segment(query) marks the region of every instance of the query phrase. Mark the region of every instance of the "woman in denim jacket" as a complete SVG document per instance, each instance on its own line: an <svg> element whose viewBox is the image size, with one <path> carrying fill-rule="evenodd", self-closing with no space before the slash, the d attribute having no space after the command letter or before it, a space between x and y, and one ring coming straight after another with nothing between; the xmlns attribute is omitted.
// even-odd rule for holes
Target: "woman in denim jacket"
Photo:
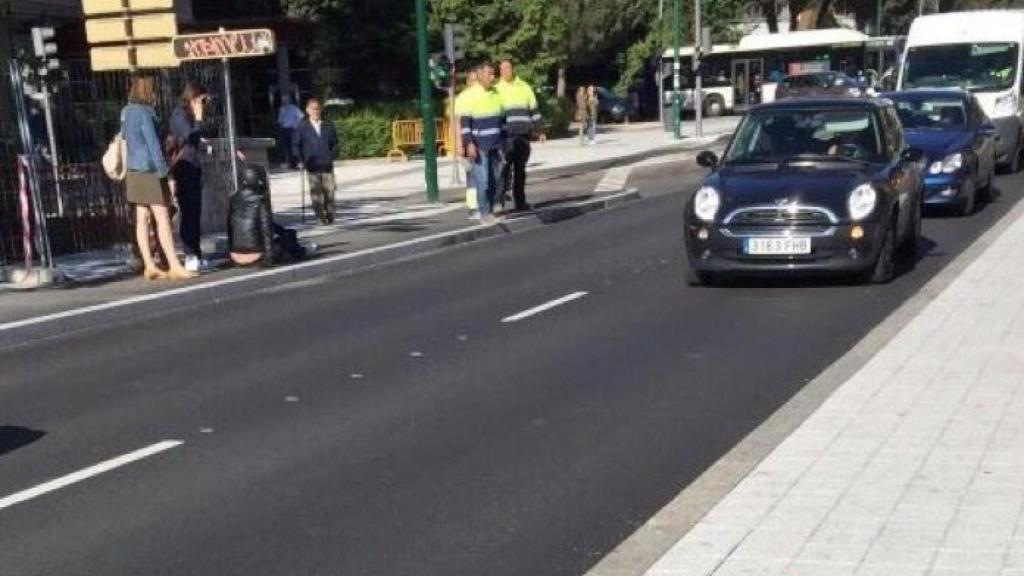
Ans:
<svg viewBox="0 0 1024 576"><path fill-rule="evenodd" d="M126 196L129 203L135 205L136 219L136 238L144 265L143 276L148 280L164 278L177 279L188 279L196 276L184 268L178 258L175 248L169 213L171 195L167 179L168 169L161 142L156 129L156 114L153 107L156 103L155 79L151 76L137 76L132 79L128 105L121 111L122 133L125 140L127 153ZM167 272L156 266L150 245L150 216L155 220L159 242L168 264Z"/></svg>

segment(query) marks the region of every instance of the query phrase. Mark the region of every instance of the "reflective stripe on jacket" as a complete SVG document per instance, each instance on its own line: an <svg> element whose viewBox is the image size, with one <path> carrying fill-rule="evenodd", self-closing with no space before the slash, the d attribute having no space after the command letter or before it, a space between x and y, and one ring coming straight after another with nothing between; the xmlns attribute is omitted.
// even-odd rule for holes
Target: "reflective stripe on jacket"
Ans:
<svg viewBox="0 0 1024 576"><path fill-rule="evenodd" d="M509 134L519 136L528 135L540 129L541 118L535 93L530 85L520 78L516 77L512 82L499 81L496 88L501 100L506 116L506 120Z"/></svg>
<svg viewBox="0 0 1024 576"><path fill-rule="evenodd" d="M496 149L502 146L505 133L505 115L500 98L494 89L487 90L480 86L476 86L466 91L466 98L461 115L461 125L463 142L475 144L478 149L485 151Z"/></svg>

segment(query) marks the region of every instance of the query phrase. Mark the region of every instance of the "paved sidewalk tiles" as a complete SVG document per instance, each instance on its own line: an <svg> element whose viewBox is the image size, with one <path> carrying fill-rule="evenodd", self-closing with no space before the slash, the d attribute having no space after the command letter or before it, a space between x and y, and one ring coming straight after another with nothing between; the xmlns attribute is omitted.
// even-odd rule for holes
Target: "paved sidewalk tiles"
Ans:
<svg viewBox="0 0 1024 576"><path fill-rule="evenodd" d="M1024 576L1024 320L1024 253L1024 219L1017 220L891 341L762 462L646 573L650 576L896 576L919 575Z"/></svg>

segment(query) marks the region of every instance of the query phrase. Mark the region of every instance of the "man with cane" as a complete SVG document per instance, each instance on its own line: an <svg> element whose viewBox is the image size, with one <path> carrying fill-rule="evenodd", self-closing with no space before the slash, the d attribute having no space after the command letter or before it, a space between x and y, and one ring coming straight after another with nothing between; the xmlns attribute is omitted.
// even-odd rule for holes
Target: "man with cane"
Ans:
<svg viewBox="0 0 1024 576"><path fill-rule="evenodd" d="M334 172L334 161L337 156L340 143L334 127L330 122L324 122L322 118L322 106L320 100L312 97L306 106L307 118L300 123L296 131L292 147L294 156L300 159L300 165L303 170L303 187L308 184L314 211L320 224L331 224L334 220L336 182Z"/></svg>

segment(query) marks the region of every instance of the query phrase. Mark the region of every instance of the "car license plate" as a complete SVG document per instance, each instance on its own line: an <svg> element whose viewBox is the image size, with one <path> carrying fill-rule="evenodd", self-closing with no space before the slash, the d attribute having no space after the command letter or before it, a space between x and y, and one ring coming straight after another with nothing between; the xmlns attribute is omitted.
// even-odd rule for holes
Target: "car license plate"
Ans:
<svg viewBox="0 0 1024 576"><path fill-rule="evenodd" d="M784 237L780 238L746 238L744 244L745 253L751 255L806 255L811 253L811 239L806 237Z"/></svg>

